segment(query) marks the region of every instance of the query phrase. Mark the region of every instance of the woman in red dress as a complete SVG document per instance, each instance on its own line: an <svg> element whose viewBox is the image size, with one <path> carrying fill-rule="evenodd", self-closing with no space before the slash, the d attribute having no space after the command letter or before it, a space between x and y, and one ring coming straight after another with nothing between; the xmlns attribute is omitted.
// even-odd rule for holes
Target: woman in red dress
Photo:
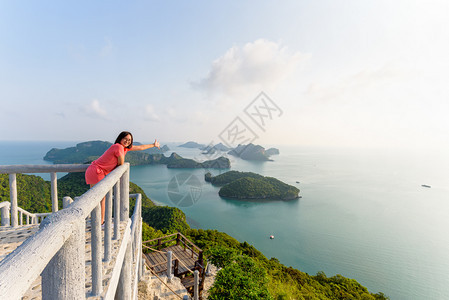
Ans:
<svg viewBox="0 0 449 300"><path fill-rule="evenodd" d="M96 160L92 162L86 171L85 174L86 183L92 187L101 180L109 173L118 166L123 164L125 160L125 156L128 151L140 151L155 147L159 148L160 144L156 139L153 144L137 145L133 145L133 137L131 133L123 130L119 135L113 145L105 151L105 153ZM104 224L105 206L105 197L101 202L101 224Z"/></svg>

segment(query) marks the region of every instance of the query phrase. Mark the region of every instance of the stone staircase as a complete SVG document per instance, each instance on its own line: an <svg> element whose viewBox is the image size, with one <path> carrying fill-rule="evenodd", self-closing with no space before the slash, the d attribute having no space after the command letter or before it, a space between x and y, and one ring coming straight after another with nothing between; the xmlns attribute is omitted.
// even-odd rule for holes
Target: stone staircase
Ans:
<svg viewBox="0 0 449 300"><path fill-rule="evenodd" d="M179 300L188 294L186 289L182 284L180 279L174 276L168 284L167 280L167 276L162 275L158 277L154 276L151 276L149 271L147 271L142 279L139 283L138 290L139 290L138 297L139 300L157 300L161 299L174 300ZM176 296L165 284L167 284L171 289L177 293L180 297Z"/></svg>
<svg viewBox="0 0 449 300"><path fill-rule="evenodd" d="M155 276L150 276L150 273L147 269L146 272L139 283L138 290L139 291L138 296L138 300L151 300L170 299L176 300L181 299L175 295ZM209 294L209 288L214 284L215 277L219 270L215 265L209 264L209 269L206 275L202 299L207 299ZM180 279L176 277L173 278L170 283L167 283L167 277L162 275L158 278L161 278L163 282L168 284L172 290L174 290L182 299L185 295L189 295L186 289L182 284Z"/></svg>

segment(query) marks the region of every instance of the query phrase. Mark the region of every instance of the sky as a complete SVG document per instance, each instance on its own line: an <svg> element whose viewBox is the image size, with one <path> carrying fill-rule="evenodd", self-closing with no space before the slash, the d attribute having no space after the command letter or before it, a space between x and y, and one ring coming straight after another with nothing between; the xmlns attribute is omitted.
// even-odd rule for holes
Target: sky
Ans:
<svg viewBox="0 0 449 300"><path fill-rule="evenodd" d="M194 141L207 144L223 143L230 145L249 142L264 145L298 145L302 146L449 149L449 22L449 1L413 0L268 1L98 1L18 1L0 0L0 125L3 130L0 140L53 140L76 141L100 140L113 141L121 130L132 131L135 141L151 144L156 137L162 143Z"/></svg>

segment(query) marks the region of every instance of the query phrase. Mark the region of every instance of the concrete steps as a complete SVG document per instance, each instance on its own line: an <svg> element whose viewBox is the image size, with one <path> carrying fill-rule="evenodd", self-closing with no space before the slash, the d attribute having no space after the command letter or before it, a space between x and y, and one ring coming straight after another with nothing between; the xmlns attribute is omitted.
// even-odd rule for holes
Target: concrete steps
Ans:
<svg viewBox="0 0 449 300"><path fill-rule="evenodd" d="M139 284L139 289L138 300L157 300L161 299L174 300L180 300L180 298L173 293L166 285L167 285L182 298L186 295L189 295L186 290L182 284L180 279L174 276L169 283L166 276L159 276L159 279L155 276L150 276L150 272L147 272L144 277Z"/></svg>

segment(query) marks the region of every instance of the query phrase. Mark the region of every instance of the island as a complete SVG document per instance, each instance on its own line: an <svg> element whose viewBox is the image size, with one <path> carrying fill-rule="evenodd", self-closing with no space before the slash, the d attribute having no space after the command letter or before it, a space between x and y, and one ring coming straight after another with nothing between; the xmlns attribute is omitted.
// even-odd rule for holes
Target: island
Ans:
<svg viewBox="0 0 449 300"><path fill-rule="evenodd" d="M210 182L215 185L223 185L218 192L220 197L244 200L291 200L299 198L299 189L293 186L287 184L273 177L265 177L255 173L249 172L229 171L221 175L213 176L209 173L205 173L205 181Z"/></svg>
<svg viewBox="0 0 449 300"><path fill-rule="evenodd" d="M151 154L159 154L164 153L170 150L170 149L167 145L163 145L160 149L156 147L151 148L144 150L143 151L143 152ZM136 145L140 145L140 143L133 143Z"/></svg>
<svg viewBox="0 0 449 300"><path fill-rule="evenodd" d="M170 156L170 160L167 164L167 168L195 168L218 169L229 169L231 165L229 159L224 157L220 157L216 159L204 161L205 162L198 162L192 159L187 159L181 157L175 153Z"/></svg>
<svg viewBox="0 0 449 300"><path fill-rule="evenodd" d="M228 151L232 149L228 147L221 143L215 144L217 145L212 146L212 144L209 145L205 147L201 148L204 154L212 154L216 152L217 151Z"/></svg>
<svg viewBox="0 0 449 300"><path fill-rule="evenodd" d="M179 145L179 147L190 148L198 148L200 149L205 147L205 145L204 144L200 144L193 141L190 141L181 145Z"/></svg>
<svg viewBox="0 0 449 300"><path fill-rule="evenodd" d="M266 150L265 149L265 154L269 156L274 155L278 155L280 154L279 149L275 148L270 148Z"/></svg>
<svg viewBox="0 0 449 300"><path fill-rule="evenodd" d="M270 148L269 150L271 151L266 151L264 147L250 143L251 144L245 145L239 144L237 147L228 152L228 154L239 157L242 159L246 160L259 161L268 161L272 160L268 157L273 154L279 154L279 150L275 148Z"/></svg>
<svg viewBox="0 0 449 300"><path fill-rule="evenodd" d="M70 147L63 149L52 148L51 150L47 152L43 159L57 164L80 163L87 163L92 161L99 157L103 153L112 145L112 143L103 141L90 141L86 142L80 143L74 147Z"/></svg>
<svg viewBox="0 0 449 300"><path fill-rule="evenodd" d="M251 172L242 172L233 170L216 176L212 176L210 172L206 173L205 176L205 181L217 186L222 186L236 180L244 177L248 177L257 179L261 179L265 177L264 176Z"/></svg>
<svg viewBox="0 0 449 300"><path fill-rule="evenodd" d="M128 152L125 157L125 161L129 163L133 166L140 165L166 164L168 168L199 168L222 169L230 169L230 159L223 157L219 157L215 159L202 162L198 162L194 160L184 158L173 152L169 157L168 157L161 153L148 153L148 150L155 149L153 150L167 151L168 147L164 146L159 149L152 148L144 151L136 151ZM112 144L108 142L100 141L92 141L88 142L80 143L75 146L64 149L58 149L54 148L47 152L43 160L54 162L56 164L81 163L82 164L91 162L103 154Z"/></svg>

